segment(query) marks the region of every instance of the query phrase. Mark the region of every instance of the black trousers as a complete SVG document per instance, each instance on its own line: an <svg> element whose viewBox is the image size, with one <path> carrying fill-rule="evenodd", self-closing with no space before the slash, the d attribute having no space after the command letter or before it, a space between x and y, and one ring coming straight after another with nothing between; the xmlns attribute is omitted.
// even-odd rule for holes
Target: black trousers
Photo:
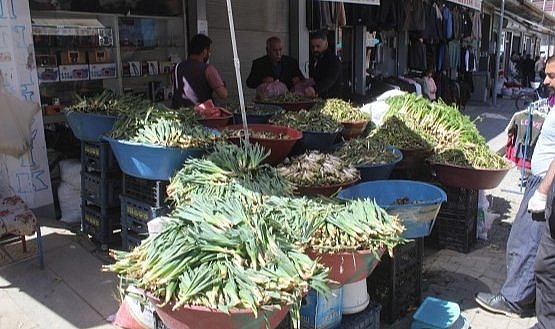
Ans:
<svg viewBox="0 0 555 329"><path fill-rule="evenodd" d="M532 329L555 329L555 210L555 184L552 184L548 195L545 214L546 216L545 231L541 238L538 248L535 264L536 292L536 313L538 322Z"/></svg>

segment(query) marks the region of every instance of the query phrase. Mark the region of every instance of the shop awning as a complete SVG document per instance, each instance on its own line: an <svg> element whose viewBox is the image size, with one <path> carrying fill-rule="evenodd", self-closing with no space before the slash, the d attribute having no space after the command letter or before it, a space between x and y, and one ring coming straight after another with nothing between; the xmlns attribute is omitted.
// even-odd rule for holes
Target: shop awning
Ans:
<svg viewBox="0 0 555 329"><path fill-rule="evenodd" d="M482 0L447 0L450 2L463 6L471 8L476 10L481 11L482 5Z"/></svg>
<svg viewBox="0 0 555 329"><path fill-rule="evenodd" d="M505 14L515 20L528 26L532 29L537 32L549 34L555 34L555 17L548 13L543 12L542 10L536 7L530 2L511 0L505 0ZM488 5L498 12L502 0L483 0L484 5Z"/></svg>
<svg viewBox="0 0 555 329"><path fill-rule="evenodd" d="M379 6L380 4L380 0L344 0L341 2L345 3L364 4L371 5L375 5ZM320 1L337 2L337 0L336 0L322 0ZM390 0L385 0L388 1Z"/></svg>
<svg viewBox="0 0 555 329"><path fill-rule="evenodd" d="M65 35L80 36L87 36L98 35L98 31L106 28L101 22L95 19L65 19L37 18L32 20L32 30L34 35L56 35L61 36Z"/></svg>

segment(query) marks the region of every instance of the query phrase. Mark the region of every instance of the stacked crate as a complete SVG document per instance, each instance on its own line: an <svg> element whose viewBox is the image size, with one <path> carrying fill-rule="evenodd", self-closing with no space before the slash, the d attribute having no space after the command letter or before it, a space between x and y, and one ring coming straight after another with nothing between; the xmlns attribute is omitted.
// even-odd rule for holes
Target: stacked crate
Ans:
<svg viewBox="0 0 555 329"><path fill-rule="evenodd" d="M166 189L169 182L167 181L143 179L123 174L123 190L120 198L121 204L121 222L122 232L121 237L123 250L130 250L148 236L148 230L147 223L154 218L167 214L170 211L165 202L166 198Z"/></svg>
<svg viewBox="0 0 555 329"><path fill-rule="evenodd" d="M442 189L447 193L447 202L442 205L437 217L431 234L428 239L431 245L436 248L445 248L454 250L465 253L469 252L476 242L477 217L478 205L478 190L443 186Z"/></svg>
<svg viewBox="0 0 555 329"><path fill-rule="evenodd" d="M422 284L423 254L423 238L419 238L398 246L393 249L393 259L387 252L383 255L380 263L367 279L367 287L370 299L381 304L381 319L387 323L391 323L404 316L420 304Z"/></svg>
<svg viewBox="0 0 555 329"><path fill-rule="evenodd" d="M118 219L120 211L118 199L121 188L121 172L116 160L111 150L109 143L103 142L95 142L81 141L81 183L82 213L81 229L83 233L90 235L92 239L102 244L102 249L106 249L109 243L117 240L117 232L119 229L119 223Z"/></svg>

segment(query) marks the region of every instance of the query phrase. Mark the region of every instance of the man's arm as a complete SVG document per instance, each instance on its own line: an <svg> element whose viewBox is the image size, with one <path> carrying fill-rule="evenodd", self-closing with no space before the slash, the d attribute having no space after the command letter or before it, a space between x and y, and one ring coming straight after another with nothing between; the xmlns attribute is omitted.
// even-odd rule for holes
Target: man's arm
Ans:
<svg viewBox="0 0 555 329"><path fill-rule="evenodd" d="M207 80L209 85L219 98L224 99L228 97L228 91L219 73L213 65L208 65L205 71L205 76Z"/></svg>
<svg viewBox="0 0 555 329"><path fill-rule="evenodd" d="M320 80L316 82L314 88L318 94L328 91L335 83L340 76L341 64L339 60L336 56L330 56L330 60L325 67L321 67L324 71Z"/></svg>
<svg viewBox="0 0 555 329"><path fill-rule="evenodd" d="M273 81L272 75L268 73L268 69L260 58L253 61L252 64L250 73L246 81L246 85L250 88L255 89L264 82L269 82Z"/></svg>
<svg viewBox="0 0 555 329"><path fill-rule="evenodd" d="M546 173L537 189L533 195L530 199L528 203L528 211L534 213L540 213L544 211L546 206L547 195L555 177L555 158L551 163Z"/></svg>

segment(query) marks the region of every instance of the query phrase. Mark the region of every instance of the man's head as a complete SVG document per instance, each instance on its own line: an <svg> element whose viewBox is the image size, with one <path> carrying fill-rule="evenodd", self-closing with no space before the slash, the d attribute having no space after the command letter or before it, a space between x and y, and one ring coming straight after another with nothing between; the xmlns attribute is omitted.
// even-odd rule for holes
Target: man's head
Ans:
<svg viewBox="0 0 555 329"><path fill-rule="evenodd" d="M316 56L319 56L328 49L328 41L325 32L319 31L320 32L315 32L310 35L310 45L312 53Z"/></svg>
<svg viewBox="0 0 555 329"><path fill-rule="evenodd" d="M273 36L273 37L268 38L266 42L266 50L267 54L272 62L273 63L277 63L280 61L283 54L283 48L281 39L277 37Z"/></svg>
<svg viewBox="0 0 555 329"><path fill-rule="evenodd" d="M550 95L551 95L555 94L555 56L552 56L547 59L545 69L545 74L544 85L548 88L549 88Z"/></svg>
<svg viewBox="0 0 555 329"><path fill-rule="evenodd" d="M210 51L212 40L204 34L198 34L193 36L190 42L189 47L189 55L193 55L200 56L204 62L208 62L210 55Z"/></svg>

